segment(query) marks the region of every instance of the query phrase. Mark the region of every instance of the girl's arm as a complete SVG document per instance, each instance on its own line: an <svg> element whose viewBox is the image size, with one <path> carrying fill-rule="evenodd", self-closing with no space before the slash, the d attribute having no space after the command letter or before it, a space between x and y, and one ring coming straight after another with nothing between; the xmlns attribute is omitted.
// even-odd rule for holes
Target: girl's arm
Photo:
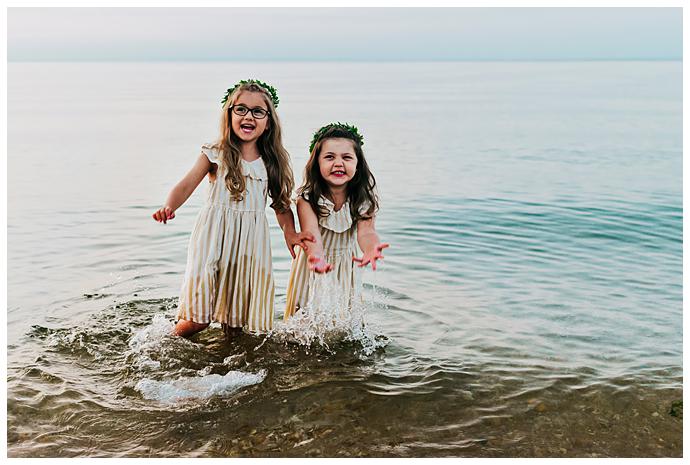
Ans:
<svg viewBox="0 0 690 465"><path fill-rule="evenodd" d="M362 258L353 257L354 261L358 262L360 267L366 266L367 264L371 263L372 269L376 271L376 260L384 258L381 252L385 248L389 247L389 243L380 243L380 240L375 230L374 219L372 215L372 218L367 220L360 220L357 225L357 240L360 247L363 252Z"/></svg>
<svg viewBox="0 0 690 465"><path fill-rule="evenodd" d="M302 229L300 233L297 233L295 229L294 216L292 211L289 207L286 211L280 212L276 209L275 211L277 220L281 229L284 233L285 241L293 259L296 258L294 248L297 244L306 251L307 249L307 242L315 240L312 234Z"/></svg>
<svg viewBox="0 0 690 465"><path fill-rule="evenodd" d="M297 202L297 211L301 230L311 235L313 239L306 244L305 250L308 256L309 265L310 269L319 273L324 273L332 270L332 264L327 263L325 260L323 245L318 223L318 218L308 201L304 200L303 198L299 198Z"/></svg>
<svg viewBox="0 0 690 465"><path fill-rule="evenodd" d="M201 154L192 168L177 185L175 185L168 195L164 206L152 214L154 220L165 223L169 220L175 217L174 213L190 196L199 184L212 168L212 164L205 154Z"/></svg>

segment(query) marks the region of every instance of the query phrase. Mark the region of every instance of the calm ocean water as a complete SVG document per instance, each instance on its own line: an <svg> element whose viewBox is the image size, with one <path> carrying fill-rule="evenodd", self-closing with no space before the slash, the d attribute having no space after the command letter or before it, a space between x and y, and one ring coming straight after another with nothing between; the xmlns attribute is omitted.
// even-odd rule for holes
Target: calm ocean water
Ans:
<svg viewBox="0 0 690 465"><path fill-rule="evenodd" d="M682 62L643 62L463 63L190 63L8 64L8 454L13 457L82 456L682 456L682 421L671 407L682 395ZM221 96L229 85L248 76L265 80L278 88L285 141L299 182L311 133L325 122L355 122L365 136L365 152L379 185L382 206L377 225L381 238L392 245L380 270L363 272L370 323L386 346L368 354L357 342L337 341L330 351L244 335L228 344L215 326L190 341L168 337L184 269L187 242L206 187L202 184L169 225L158 225L149 216L193 163L202 144L217 137ZM273 214L269 214L277 294L276 320L281 319L290 260Z"/></svg>

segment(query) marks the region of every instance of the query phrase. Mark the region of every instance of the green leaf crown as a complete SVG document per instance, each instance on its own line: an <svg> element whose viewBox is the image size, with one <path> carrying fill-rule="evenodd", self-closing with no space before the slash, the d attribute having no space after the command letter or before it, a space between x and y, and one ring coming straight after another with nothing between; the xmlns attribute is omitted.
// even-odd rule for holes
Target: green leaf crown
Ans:
<svg viewBox="0 0 690 465"><path fill-rule="evenodd" d="M231 94L240 86L246 84L255 84L259 86L270 94L274 107L277 108L279 103L279 98L277 92L275 88L259 80L253 79L249 79L247 80L242 80L227 90L222 100L221 99L221 104L224 106L228 100Z"/></svg>
<svg viewBox="0 0 690 465"><path fill-rule="evenodd" d="M309 153L312 153L313 149L316 144L325 134L328 131L335 128L343 130L348 132L359 142L360 146L364 146L364 141L363 137L356 126L345 123L336 122L338 123L331 123L319 129L313 136L309 149Z"/></svg>

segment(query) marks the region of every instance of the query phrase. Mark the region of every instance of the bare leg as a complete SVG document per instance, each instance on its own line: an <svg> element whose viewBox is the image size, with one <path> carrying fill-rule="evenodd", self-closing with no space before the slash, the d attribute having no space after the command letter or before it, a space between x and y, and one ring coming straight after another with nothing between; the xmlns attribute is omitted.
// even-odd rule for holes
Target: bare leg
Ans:
<svg viewBox="0 0 690 465"><path fill-rule="evenodd" d="M209 326L209 324L205 324L197 323L187 320L181 319L177 322L172 334L179 336L187 338L193 335Z"/></svg>
<svg viewBox="0 0 690 465"><path fill-rule="evenodd" d="M237 336L242 333L242 328L240 327L232 327L224 323L221 324L221 325L227 340L231 340L232 338Z"/></svg>

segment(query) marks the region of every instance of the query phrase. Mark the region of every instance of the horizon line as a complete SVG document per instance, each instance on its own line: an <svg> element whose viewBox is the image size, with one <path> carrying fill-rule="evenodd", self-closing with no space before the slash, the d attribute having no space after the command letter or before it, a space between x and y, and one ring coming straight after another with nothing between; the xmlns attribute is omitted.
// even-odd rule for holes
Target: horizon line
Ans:
<svg viewBox="0 0 690 465"><path fill-rule="evenodd" d="M632 57L620 58L522 58L500 59L496 58L474 59L381 59L377 58L367 59L265 59L261 60L249 59L109 59L105 60L99 59L59 59L55 60L15 59L8 59L6 63L230 63L234 62L243 63L308 63L331 62L366 63L376 62L387 63L439 63L462 62L614 62L637 61L648 61L683 62L683 57L669 58Z"/></svg>

